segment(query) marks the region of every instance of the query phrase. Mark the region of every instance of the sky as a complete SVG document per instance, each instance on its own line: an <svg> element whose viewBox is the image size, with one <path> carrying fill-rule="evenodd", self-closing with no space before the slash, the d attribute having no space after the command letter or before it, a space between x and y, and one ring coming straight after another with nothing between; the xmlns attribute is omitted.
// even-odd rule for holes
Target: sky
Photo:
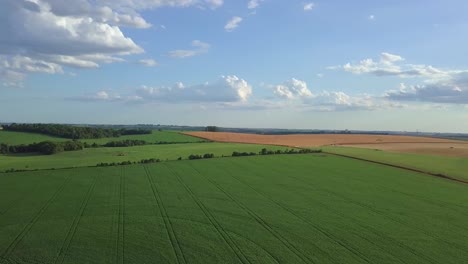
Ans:
<svg viewBox="0 0 468 264"><path fill-rule="evenodd" d="M468 0L384 0L380 1L362 0L350 1L334 0L301 1L287 0L0 0L0 122L30 122L53 123L202 125L214 125L228 127L377 130L445 132L468 132Z"/></svg>

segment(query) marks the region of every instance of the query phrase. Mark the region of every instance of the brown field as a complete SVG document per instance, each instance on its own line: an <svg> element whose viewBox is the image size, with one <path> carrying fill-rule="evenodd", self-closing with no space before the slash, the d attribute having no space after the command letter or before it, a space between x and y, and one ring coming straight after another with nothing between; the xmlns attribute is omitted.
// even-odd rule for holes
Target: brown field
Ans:
<svg viewBox="0 0 468 264"><path fill-rule="evenodd" d="M382 150L389 151L413 153L430 154L457 156L468 156L468 142L436 138L407 136L389 135L331 134L308 134L286 135L265 135L238 133L216 132L187 132L186 134L215 141L222 142L249 143L256 144L277 145L295 147L317 147L331 145L338 145Z"/></svg>

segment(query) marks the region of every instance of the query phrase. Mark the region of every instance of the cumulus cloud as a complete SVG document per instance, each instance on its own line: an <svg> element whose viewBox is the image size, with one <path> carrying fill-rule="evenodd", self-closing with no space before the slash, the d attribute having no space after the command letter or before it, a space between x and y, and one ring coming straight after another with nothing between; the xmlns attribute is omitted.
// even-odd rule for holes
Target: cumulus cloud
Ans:
<svg viewBox="0 0 468 264"><path fill-rule="evenodd" d="M234 17L230 19L227 23L224 28L226 32L231 32L237 28L242 21L243 19L241 17L235 16Z"/></svg>
<svg viewBox="0 0 468 264"><path fill-rule="evenodd" d="M30 72L59 73L64 71L63 67L90 68L97 68L103 63L111 63L123 61L122 57L128 55L142 53L143 49L121 31L121 27L128 27L145 29L153 26L142 17L141 12L147 9L163 7L183 7L216 8L223 5L223 0L151 0L147 1L133 0L75 0L71 1L55 0L1 0L0 5L0 60L9 62L0 64L0 75L2 79L2 85L15 84L22 81Z"/></svg>
<svg viewBox="0 0 468 264"><path fill-rule="evenodd" d="M303 6L304 11L310 11L314 9L315 5L313 2L311 2L304 4L304 8Z"/></svg>
<svg viewBox="0 0 468 264"><path fill-rule="evenodd" d="M430 65L418 64L412 64L402 63L406 60L398 55L384 52L380 54L380 59L377 61L371 58L364 59L357 63L350 63L340 66L332 66L327 68L333 70L340 69L355 74L371 74L377 76L392 76L408 78L415 77L424 77L434 79L444 79L454 74L459 73L462 71L445 70L439 69Z"/></svg>
<svg viewBox="0 0 468 264"><path fill-rule="evenodd" d="M468 104L468 72L457 74L445 80L430 82L420 85L407 85L403 83L400 86L398 90L390 91L386 93L386 98L397 101L413 101L437 103L452 104Z"/></svg>
<svg viewBox="0 0 468 264"><path fill-rule="evenodd" d="M71 100L84 101L131 102L139 102L146 103L150 102L167 103L240 103L246 103L252 94L252 87L248 82L234 75L222 76L217 80L213 82L207 82L203 84L187 86L180 82L178 82L172 86L168 87L155 87L143 86L135 90L133 93L124 95L113 93L106 91L100 91L95 94L90 94L82 96L67 98Z"/></svg>
<svg viewBox="0 0 468 264"><path fill-rule="evenodd" d="M410 64L402 57L398 55L387 53L382 53L378 61L371 59L366 59L354 64L348 63L342 66L336 66L328 68L334 70L339 69L356 74L369 74L381 77L388 76L392 76L406 79L411 78L416 78L422 80L421 84L413 85L408 85L402 84L399 89L386 92L384 97L389 100L398 101L415 101L435 103L454 104L468 104L468 70L452 69L440 69L430 65L418 64Z"/></svg>
<svg viewBox="0 0 468 264"><path fill-rule="evenodd" d="M158 66L158 63L153 59L142 59L138 61L138 63L147 67L153 67Z"/></svg>
<svg viewBox="0 0 468 264"><path fill-rule="evenodd" d="M304 110L317 111L344 111L365 110L367 111L400 107L403 106L397 102L393 102L387 98L378 97L365 94L352 96L340 91L324 91L313 93L308 87L307 82L293 78L292 79L282 83L282 84L272 86L273 92L278 98L283 99L266 105L271 108L280 107L293 107Z"/></svg>
<svg viewBox="0 0 468 264"><path fill-rule="evenodd" d="M292 99L306 97L310 97L312 96L312 92L308 89L307 84L305 81L297 80L299 79L292 78L292 79L281 84L274 86L274 93L278 96L289 99Z"/></svg>
<svg viewBox="0 0 468 264"><path fill-rule="evenodd" d="M230 76L223 76L215 82L198 85L188 86L178 83L172 87L147 87L145 86L137 90L137 95L146 100L153 101L170 102L174 103L179 102L239 102L237 101L246 102L252 93L252 87L244 80L236 76L232 75Z"/></svg>
<svg viewBox="0 0 468 264"><path fill-rule="evenodd" d="M202 54L207 53L211 45L207 43L197 40L193 40L191 44L191 46L194 48L190 49L186 49L174 50L169 52L169 56L175 58L181 58L179 59L191 57Z"/></svg>

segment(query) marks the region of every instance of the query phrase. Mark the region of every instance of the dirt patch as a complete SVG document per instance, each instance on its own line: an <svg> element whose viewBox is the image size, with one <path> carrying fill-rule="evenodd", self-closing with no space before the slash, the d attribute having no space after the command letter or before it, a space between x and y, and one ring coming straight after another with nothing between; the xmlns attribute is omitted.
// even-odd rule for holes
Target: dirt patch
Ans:
<svg viewBox="0 0 468 264"><path fill-rule="evenodd" d="M399 152L429 154L468 157L468 142L436 138L407 136L389 135L327 134L313 134L277 135L265 135L238 133L216 132L188 132L184 134L220 142L229 142L287 146L292 147L317 147L331 145L340 145L344 146L365 148Z"/></svg>

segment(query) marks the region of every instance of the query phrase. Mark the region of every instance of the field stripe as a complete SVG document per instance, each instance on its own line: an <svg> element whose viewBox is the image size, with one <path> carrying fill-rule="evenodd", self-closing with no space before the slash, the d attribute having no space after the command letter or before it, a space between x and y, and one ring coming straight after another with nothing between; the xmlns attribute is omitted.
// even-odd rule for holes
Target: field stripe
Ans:
<svg viewBox="0 0 468 264"><path fill-rule="evenodd" d="M228 198L239 206L242 209L253 218L265 229L270 233L295 255L299 258L305 263L314 263L316 262L305 255L280 234L273 229L270 225L254 212L247 207L242 203L238 201L227 192L218 184L205 177L205 176L194 168L198 173L200 175L210 182L228 197Z"/></svg>
<svg viewBox="0 0 468 264"><path fill-rule="evenodd" d="M125 226L125 181L124 166L122 166L120 170L119 199L118 221L118 225L116 245L116 258L114 263L119 263L123 264L125 262L125 258L124 254L125 246L124 242L125 240L125 232L124 234Z"/></svg>
<svg viewBox="0 0 468 264"><path fill-rule="evenodd" d="M178 263L187 263L181 247L174 230L170 219L167 212L155 183L153 182L151 174L147 166L143 165L144 170L149 182L156 202L163 218L167 233L173 249L176 259Z"/></svg>
<svg viewBox="0 0 468 264"><path fill-rule="evenodd" d="M341 199L346 202L353 203L363 208L368 209L377 214L391 221L396 222L386 214L380 213L375 212L375 209L369 207L363 206L363 205L328 189L319 188L315 185L313 185L301 178L290 175L286 176L294 179L300 181L306 185L313 188L314 190L324 192L332 195ZM385 239L393 242L403 248L407 250L412 254L416 256L425 260L426 262L435 263L432 259L425 255L420 253L414 249L404 244L393 238L386 235L383 235ZM369 226L359 224L360 219L356 218L351 218L355 220L354 222L361 226L363 228L371 231L378 236L382 236L382 235L379 231ZM321 205L321 207L326 209L334 213L343 217L347 217L347 216L338 211L333 209L333 208L321 203L316 200L316 205ZM408 223L401 222L397 222L398 224L403 225L407 225ZM422 232L427 235L424 231Z"/></svg>
<svg viewBox="0 0 468 264"><path fill-rule="evenodd" d="M387 166L404 170L409 171L415 172L420 174L427 175L439 178L456 182L463 184L468 184L468 180L465 180L437 173L433 173L418 169L416 169L399 165L389 163L361 158L358 157L341 154L339 154L331 152L323 152L327 154L328 154L345 158L357 160L376 164Z"/></svg>
<svg viewBox="0 0 468 264"><path fill-rule="evenodd" d="M65 179L63 183L45 203L37 212L34 216L18 235L1 255L2 258L8 258L15 249L20 241L24 238L38 220L44 213L50 205L60 194L68 183L70 181L71 177L69 174L66 179Z"/></svg>
<svg viewBox="0 0 468 264"><path fill-rule="evenodd" d="M429 259L424 256L419 254L409 247L392 238L380 233L379 231L369 226L364 225L359 222L360 219L350 218L354 220L352 222L356 224L365 230L370 231L375 235L379 237L383 237L387 240L391 241L397 245L401 248L406 250L416 257L425 259L425 260L434 263ZM384 251L395 258L399 260L403 263L407 263L407 260L403 259L399 256L395 255L394 252L388 251L379 243L375 243L375 241L370 240L366 237L356 233L355 235ZM338 210L335 210L328 206L316 200L314 203L315 206L319 206L323 209L327 210L331 212L337 216L345 219L350 217L342 213ZM230 174L234 178L243 183L250 188L254 190L261 195L271 200L276 203L272 198L268 198L268 196L261 193L251 186ZM329 194L336 195L332 192L328 192ZM304 181L301 181L308 185L310 185ZM323 191L325 190L319 189Z"/></svg>
<svg viewBox="0 0 468 264"><path fill-rule="evenodd" d="M249 259L245 255L236 243L232 239L211 213L182 180L177 172L171 169L166 164L166 166L178 180L188 193L205 215L215 229L224 241L231 249L236 255L238 259L241 263L251 263Z"/></svg>
<svg viewBox="0 0 468 264"><path fill-rule="evenodd" d="M95 174L93 182L89 188L81 205L80 208L78 215L74 218L73 222L61 247L59 253L56 258L54 262L55 263L63 263L71 243L75 235L81 219L88 204L94 190L97 180L98 176L96 175Z"/></svg>
<svg viewBox="0 0 468 264"><path fill-rule="evenodd" d="M227 170L227 174L242 184L246 186L252 190L256 193L270 201L289 213L301 220L316 230L336 243L347 250L351 253L356 256L360 259L367 263L371 263L371 261L363 254L359 251L341 242L339 238L327 232L313 223L309 220L297 214L289 208L286 207L274 200L270 197L260 192L248 184L242 181ZM321 250L324 254L329 255L329 254ZM210 180L210 182L214 182Z"/></svg>

